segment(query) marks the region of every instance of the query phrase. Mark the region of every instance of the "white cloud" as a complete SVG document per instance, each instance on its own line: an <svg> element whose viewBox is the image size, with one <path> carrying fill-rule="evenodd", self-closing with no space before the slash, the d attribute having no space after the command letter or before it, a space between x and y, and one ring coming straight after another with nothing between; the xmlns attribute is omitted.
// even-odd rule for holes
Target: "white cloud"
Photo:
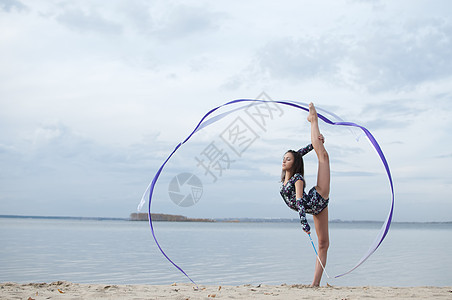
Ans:
<svg viewBox="0 0 452 300"><path fill-rule="evenodd" d="M0 2L0 6L3 10L7 12L18 11L26 11L28 10L27 6L22 3L22 2L15 0L1 0Z"/></svg>
<svg viewBox="0 0 452 300"><path fill-rule="evenodd" d="M72 9L64 12L56 17L57 21L71 29L82 32L87 32L91 31L103 33L108 34L120 34L122 31L122 27L118 24L113 21L106 19L97 12L85 12L79 9Z"/></svg>
<svg viewBox="0 0 452 300"><path fill-rule="evenodd" d="M251 64L249 77L266 76L278 80L290 80L294 82L301 82L306 80L319 79L332 82L339 86L345 84L354 87L362 87L372 92L380 92L388 90L409 90L423 83L451 76L452 61L447 54L452 45L451 34L451 24L449 20L444 18L430 18L415 21L409 20L403 23L387 21L377 22L370 27L377 27L366 35L352 35L328 32L319 36L285 37L271 41L257 52L255 61Z"/></svg>
<svg viewBox="0 0 452 300"><path fill-rule="evenodd" d="M452 28L449 19L437 18L413 21L409 20L401 26L395 26L401 24L380 24L386 27L386 31L380 31L357 43L355 51L351 51L350 56L357 71L354 76L358 84L367 85L370 91L410 89L422 83L451 76L452 60L448 59L446 54L452 46L451 32Z"/></svg>
<svg viewBox="0 0 452 300"><path fill-rule="evenodd" d="M332 77L339 72L339 65L345 54L345 47L330 37L323 37L315 38L303 38L294 40L293 38L284 38L270 42L257 54L259 67L258 72L268 73L273 77L283 79L287 79L304 80L312 78L324 77L328 78Z"/></svg>
<svg viewBox="0 0 452 300"><path fill-rule="evenodd" d="M155 170L163 159L169 146L156 140L157 136L151 137L149 141L125 148L121 147L108 147L74 132L63 123L43 125L35 129L28 138L19 143L0 146L0 159L2 163L1 184L3 195L0 206L3 213L22 214L57 215L74 215L67 212L67 205L79 204L73 211L81 215L125 216L120 211L134 205L144 189L144 182L150 178L152 170ZM102 201L107 201L110 207L115 207L116 211L104 210L106 203ZM24 206L21 202L32 204ZM32 205L34 201L38 206ZM90 207L89 212L85 207Z"/></svg>
<svg viewBox="0 0 452 300"><path fill-rule="evenodd" d="M193 37L198 38L202 35L209 33L209 31L216 31L224 15L220 13L215 13L203 6L198 6L178 5L170 8L165 14L160 16L160 18L156 19L156 36L163 40L182 39L187 39Z"/></svg>

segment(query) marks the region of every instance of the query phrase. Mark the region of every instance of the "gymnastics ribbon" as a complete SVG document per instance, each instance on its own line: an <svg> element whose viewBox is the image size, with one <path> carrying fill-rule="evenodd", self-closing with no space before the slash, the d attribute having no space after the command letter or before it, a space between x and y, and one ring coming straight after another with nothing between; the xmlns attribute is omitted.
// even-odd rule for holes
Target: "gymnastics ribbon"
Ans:
<svg viewBox="0 0 452 300"><path fill-rule="evenodd" d="M153 238L159 249L166 259L187 277L192 283L196 284L188 275L185 271L169 258L160 245L156 237L152 221L151 208L152 198L156 183L162 171L167 163L177 150L191 138L195 133L225 117L231 113L249 107L250 105L257 105L261 103L275 103L300 109L309 112L308 104L288 100L284 101L276 101L253 99L237 99L218 106L212 109L205 114L194 129L185 140L177 145L160 167L144 193L138 206L138 212L145 203L145 196L149 191L148 214L149 224ZM355 123L344 121L332 113L320 108L316 107L318 118L328 124L336 126L354 127L362 130L378 154L387 174L391 191L391 204L387 217L374 241L366 252L353 268L334 277L337 278L350 273L357 268L369 258L379 247L388 233L392 219L394 206L394 190L392 178L388 163L379 144L369 130L362 126ZM207 118L219 109L234 104L248 104L238 108ZM340 121L333 121L326 117L326 114L339 120Z"/></svg>

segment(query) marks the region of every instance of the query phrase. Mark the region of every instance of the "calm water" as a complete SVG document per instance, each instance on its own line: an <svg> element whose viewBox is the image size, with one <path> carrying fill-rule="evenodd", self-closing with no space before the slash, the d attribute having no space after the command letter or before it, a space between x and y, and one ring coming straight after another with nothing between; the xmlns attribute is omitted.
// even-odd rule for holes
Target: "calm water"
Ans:
<svg viewBox="0 0 452 300"><path fill-rule="evenodd" d="M189 281L161 255L152 238L147 222L23 219L0 218L0 282L48 282L62 280L83 283L136 284L168 284ZM158 222L155 226L157 236L166 253L199 284L253 284L310 283L312 278L315 255L309 240L296 223L180 223ZM350 274L338 279L328 279L324 276L322 283L345 286L367 285L388 286L452 286L452 224L394 224L379 250L363 265ZM330 224L330 246L327 271L331 277L349 269L356 263L372 242L379 230L379 224L336 224Z"/></svg>

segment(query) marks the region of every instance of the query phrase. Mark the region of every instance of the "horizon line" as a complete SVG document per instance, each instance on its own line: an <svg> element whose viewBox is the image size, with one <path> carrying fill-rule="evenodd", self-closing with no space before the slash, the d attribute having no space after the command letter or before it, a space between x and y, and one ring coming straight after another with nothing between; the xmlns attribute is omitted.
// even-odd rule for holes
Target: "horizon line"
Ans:
<svg viewBox="0 0 452 300"><path fill-rule="evenodd" d="M41 219L45 219L88 220L109 221L107 220L116 221L132 221L130 217L94 217L72 216L55 216L21 215L5 215L1 214L0 218L6 218ZM292 218L261 218L239 217L240 218L232 217L222 217L220 218L205 218L215 221L219 222L226 221L233 221L235 220L245 222L269 222L273 221L288 222L296 222L300 219ZM452 223L452 221L394 221L391 223L398 224L445 224ZM331 223L383 223L383 221L373 220L353 220L333 219L328 221ZM153 221L156 222L175 222L173 221ZM140 222L138 221L134 220L134 222ZM188 219L192 219L190 216Z"/></svg>

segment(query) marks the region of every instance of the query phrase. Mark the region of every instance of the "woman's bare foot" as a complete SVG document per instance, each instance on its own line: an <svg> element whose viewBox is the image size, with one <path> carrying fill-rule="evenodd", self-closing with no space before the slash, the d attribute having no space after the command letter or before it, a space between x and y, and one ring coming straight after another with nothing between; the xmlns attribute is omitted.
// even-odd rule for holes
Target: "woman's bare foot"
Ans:
<svg viewBox="0 0 452 300"><path fill-rule="evenodd" d="M309 122L313 122L318 120L318 118L316 110L313 103L311 102L309 105L309 113L307 119Z"/></svg>

